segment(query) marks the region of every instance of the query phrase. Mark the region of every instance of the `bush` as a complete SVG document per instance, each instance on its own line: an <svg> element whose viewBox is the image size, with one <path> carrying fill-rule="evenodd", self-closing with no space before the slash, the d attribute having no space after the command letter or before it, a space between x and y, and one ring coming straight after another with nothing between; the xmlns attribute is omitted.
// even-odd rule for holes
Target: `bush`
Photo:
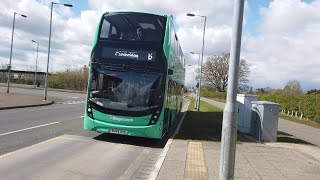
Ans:
<svg viewBox="0 0 320 180"><path fill-rule="evenodd" d="M85 65L83 68L76 70L71 70L69 69L65 71L50 75L48 80L49 82L49 86L50 88L63 89L75 90L82 91L86 91L87 87L88 75L88 69Z"/></svg>
<svg viewBox="0 0 320 180"><path fill-rule="evenodd" d="M320 94L310 93L312 94L302 94L300 95L284 94L281 92L276 91L269 93L265 93L259 94L259 100L262 101L268 101L272 102L279 103L281 107L279 107L283 110L297 111L305 117L312 121L320 123ZM208 90L207 88L203 88L202 90L201 88L201 96L219 100L226 100L226 95L228 95L224 92L216 92L212 90Z"/></svg>
<svg viewBox="0 0 320 180"><path fill-rule="evenodd" d="M311 120L316 122L320 122L320 95L318 94L295 95L289 95L269 94L263 94L259 95L259 100L264 100L278 103L281 105L281 109L286 110L291 110L296 111L303 115L305 117Z"/></svg>
<svg viewBox="0 0 320 180"><path fill-rule="evenodd" d="M205 89L207 88L202 88L201 91L201 96L202 96L215 99L226 100L227 93L225 92L218 92L211 90Z"/></svg>

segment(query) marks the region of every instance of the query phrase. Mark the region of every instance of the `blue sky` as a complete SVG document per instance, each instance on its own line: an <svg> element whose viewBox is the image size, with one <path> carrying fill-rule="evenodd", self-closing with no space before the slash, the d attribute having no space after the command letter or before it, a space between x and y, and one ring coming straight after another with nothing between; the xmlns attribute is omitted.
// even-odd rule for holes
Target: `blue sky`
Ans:
<svg viewBox="0 0 320 180"><path fill-rule="evenodd" d="M246 15L246 24L243 29L243 33L244 33L249 36L255 36L259 35L259 25L261 22L261 18L260 9L263 8L267 8L272 0L247 0L244 2L247 2L249 6L249 10ZM303 2L310 3L314 2L314 0L303 0Z"/></svg>
<svg viewBox="0 0 320 180"><path fill-rule="evenodd" d="M258 35L258 26L261 19L260 12L259 14L259 9L262 7L267 7L272 0L246 0L246 1L249 5L250 10L248 12L246 21L248 22L244 28L244 33L245 33L252 36ZM86 10L90 8L87 0L80 0L74 1L71 0L67 1L60 1L64 3L69 3L73 4L74 8L73 6L72 10L75 14L75 16L79 16L81 12L81 11ZM175 26L178 28L179 27L179 23ZM306 0L309 1L313 1L311 0Z"/></svg>
<svg viewBox="0 0 320 180"><path fill-rule="evenodd" d="M261 22L261 17L260 12L259 12L261 7L268 7L268 6L271 1L271 0L249 0L245 1L247 2L249 6L249 10L246 15L246 24L244 27L244 33L251 36L255 36L259 34L258 33L259 22Z"/></svg>
<svg viewBox="0 0 320 180"><path fill-rule="evenodd" d="M67 1L62 1L60 2L67 3L71 3L73 6L72 10L75 14L75 16L79 16L81 12L82 11L86 10L90 8L88 4L88 1L86 0L79 0L73 1L75 0L71 0Z"/></svg>

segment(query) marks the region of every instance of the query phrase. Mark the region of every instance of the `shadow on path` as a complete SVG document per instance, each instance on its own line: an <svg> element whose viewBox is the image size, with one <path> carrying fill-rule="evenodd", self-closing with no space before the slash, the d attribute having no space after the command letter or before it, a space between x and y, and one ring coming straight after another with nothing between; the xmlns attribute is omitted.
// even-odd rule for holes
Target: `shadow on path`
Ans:
<svg viewBox="0 0 320 180"><path fill-rule="evenodd" d="M277 137L277 141L280 142L292 143L301 144L306 144L315 146L315 145L306 141L299 139L296 137L292 135L285 132L279 131L278 130Z"/></svg>

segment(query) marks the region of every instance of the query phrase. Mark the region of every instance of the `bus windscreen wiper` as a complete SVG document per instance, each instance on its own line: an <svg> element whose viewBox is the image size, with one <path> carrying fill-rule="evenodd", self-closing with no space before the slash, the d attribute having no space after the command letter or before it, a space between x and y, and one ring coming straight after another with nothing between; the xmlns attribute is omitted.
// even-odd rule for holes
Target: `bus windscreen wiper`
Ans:
<svg viewBox="0 0 320 180"><path fill-rule="evenodd" d="M123 65L121 66L116 66L108 64L96 62L95 62L93 63L92 64L94 68L99 67L100 69L114 71L126 71L124 72L128 71L128 68Z"/></svg>

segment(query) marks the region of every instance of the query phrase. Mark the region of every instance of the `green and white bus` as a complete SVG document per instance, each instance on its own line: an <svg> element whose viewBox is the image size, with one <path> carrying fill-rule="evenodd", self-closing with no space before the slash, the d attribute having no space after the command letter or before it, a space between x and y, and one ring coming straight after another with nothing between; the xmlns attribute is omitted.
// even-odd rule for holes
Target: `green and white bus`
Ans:
<svg viewBox="0 0 320 180"><path fill-rule="evenodd" d="M182 107L183 91L185 76L185 60L174 28L172 16L161 15L137 12L108 12L103 14L95 34L91 56L87 95L87 99L84 118L84 129L99 132L160 139L169 129L180 113Z"/></svg>

